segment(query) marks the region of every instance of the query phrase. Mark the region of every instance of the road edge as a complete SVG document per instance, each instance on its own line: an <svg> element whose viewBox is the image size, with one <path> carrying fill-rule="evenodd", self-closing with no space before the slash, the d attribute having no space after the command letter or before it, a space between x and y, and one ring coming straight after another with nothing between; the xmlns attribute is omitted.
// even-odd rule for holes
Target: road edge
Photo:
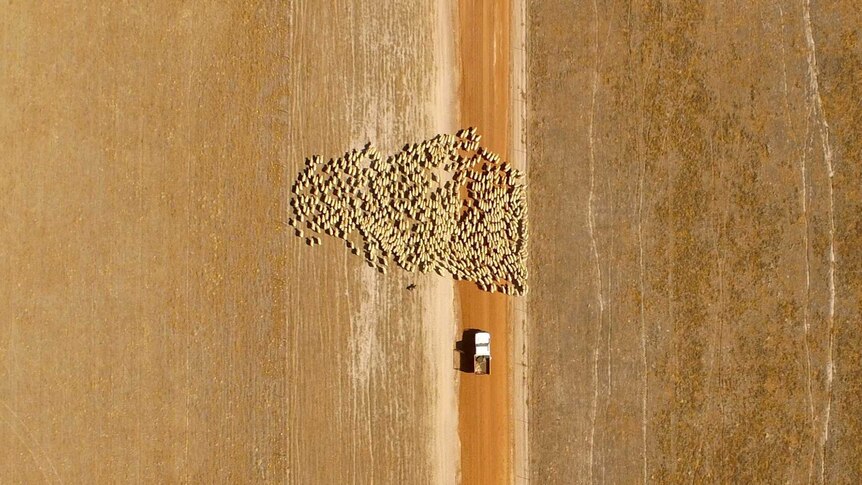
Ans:
<svg viewBox="0 0 862 485"><path fill-rule="evenodd" d="M512 325L512 365L511 410L513 433L512 467L513 471L513 482L517 485L529 483L529 409L528 404L529 388L528 371L528 342L526 336L526 328L528 319L526 295L511 299L510 318ZM527 135L526 124L527 94L526 63L526 0L511 0L512 11L511 20L511 73L510 98L511 108L510 161L514 167L527 174L528 159L526 149Z"/></svg>
<svg viewBox="0 0 862 485"><path fill-rule="evenodd" d="M434 483L449 484L460 483L461 448L459 438L459 381L452 364L451 350L457 335L459 326L456 313L455 288L453 280L440 280L434 277L429 284L425 299L425 315L431 319L427 324L430 330L431 358L434 364L435 400L433 459ZM432 104L430 108L431 122L436 133L451 133L456 126L459 109L459 98L457 94L457 81L452 73L457 67L457 48L451 34L457 22L457 11L454 4L448 0L438 0L435 7L434 56L437 69Z"/></svg>

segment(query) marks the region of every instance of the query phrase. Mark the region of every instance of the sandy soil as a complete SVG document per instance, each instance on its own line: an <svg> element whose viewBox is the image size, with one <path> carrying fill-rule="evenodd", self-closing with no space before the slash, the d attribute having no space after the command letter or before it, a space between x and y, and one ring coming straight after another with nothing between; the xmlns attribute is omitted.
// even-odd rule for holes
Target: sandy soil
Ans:
<svg viewBox="0 0 862 485"><path fill-rule="evenodd" d="M512 432L510 406L511 391L509 298L500 294L491 294L478 290L472 283L458 283L457 290L460 309L460 322L462 329L477 328L489 331L492 336L492 371L490 376L461 375L459 410L459 431L461 439L461 484L510 483L512 475ZM510 4L508 0L491 2L459 2L460 121L462 125L481 127L483 145L498 153L510 153L510 108L509 104L510 74Z"/></svg>
<svg viewBox="0 0 862 485"><path fill-rule="evenodd" d="M149 7L86 2L10 4L0 12L4 34L0 46L0 144L0 206L0 362L0 478L11 483L66 482L167 482L410 483L417 479L451 484L457 477L457 405L450 350L455 332L452 288L434 278L397 273L382 278L336 243L311 249L289 235L284 223L289 183L306 155L332 156L372 139L385 151L454 127L455 114L440 82L438 2L292 2L232 2L228 5L165 1ZM414 293L404 289L413 281L420 286Z"/></svg>
<svg viewBox="0 0 862 485"><path fill-rule="evenodd" d="M528 5L529 121L531 248L528 343L530 350L530 473L535 483L859 483L862 478L862 328L859 324L862 265L859 111L860 13L855 2L671 2L653 3L549 1Z"/></svg>
<svg viewBox="0 0 862 485"><path fill-rule="evenodd" d="M529 382L528 378L529 348L527 344L528 314L527 297L512 298L510 305L510 316L512 349L511 354L511 414L510 421L512 428L512 481L516 484L527 483L530 477L529 442ZM511 39L511 71L510 94L511 118L510 140L511 144L510 163L524 173L528 173L526 145L527 139L526 112L527 108L526 45L526 0L511 0L512 14L510 31Z"/></svg>
<svg viewBox="0 0 862 485"><path fill-rule="evenodd" d="M426 292L427 304L425 308L430 334L429 357L436 369L435 382L437 392L435 398L434 450L435 470L434 483L457 483L460 476L461 448L458 433L459 426L458 393L459 376L451 364L451 347L458 338L454 288L451 280L440 278L430 278ZM436 1L436 28L434 38L436 88L432 106L434 128L437 133L452 133L457 124L458 106L456 71L456 40L451 33L457 26L457 11L450 2Z"/></svg>

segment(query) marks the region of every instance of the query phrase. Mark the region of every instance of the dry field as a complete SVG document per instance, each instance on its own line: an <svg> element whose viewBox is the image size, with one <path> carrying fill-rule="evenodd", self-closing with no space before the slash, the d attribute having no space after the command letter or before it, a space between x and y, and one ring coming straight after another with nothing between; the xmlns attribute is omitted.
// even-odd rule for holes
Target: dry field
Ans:
<svg viewBox="0 0 862 485"><path fill-rule="evenodd" d="M779 1L759 2L542 2L527 11L529 193L532 230L528 305L530 470L534 483L859 483L862 478L862 329L860 322L862 246L862 206L859 119L862 18L856 2Z"/></svg>
<svg viewBox="0 0 862 485"><path fill-rule="evenodd" d="M859 125L862 17L853 2L581 2L504 0L156 2L152 5L88 1L12 2L0 9L0 451L0 483L568 483L862 483L862 202ZM519 298L481 292L474 285L393 268L383 276L331 237L310 248L287 225L291 183L308 155L336 157L371 140L383 153L468 125L479 126L483 144L527 167L530 223L529 294ZM489 378L456 373L452 346L466 328L490 329L494 359Z"/></svg>
<svg viewBox="0 0 862 485"><path fill-rule="evenodd" d="M382 277L335 243L310 249L289 233L286 221L289 184L308 154L332 156L371 140L384 150L456 128L453 13L432 0L397 7L391 2L163 2L147 7L98 2L17 2L0 10L3 33L0 60L1 221L0 248L0 482L217 482L362 483L455 482L458 471L457 388L450 350L457 334L451 281L399 272Z"/></svg>

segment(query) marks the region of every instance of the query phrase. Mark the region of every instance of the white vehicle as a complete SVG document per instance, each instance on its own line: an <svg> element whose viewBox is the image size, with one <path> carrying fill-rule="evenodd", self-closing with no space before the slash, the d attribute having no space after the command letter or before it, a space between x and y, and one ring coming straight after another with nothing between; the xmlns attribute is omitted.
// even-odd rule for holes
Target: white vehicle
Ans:
<svg viewBox="0 0 862 485"><path fill-rule="evenodd" d="M490 361L491 357L490 350L490 334L487 332L477 332L474 337L475 348L474 359L474 374L481 375L489 374L490 370Z"/></svg>

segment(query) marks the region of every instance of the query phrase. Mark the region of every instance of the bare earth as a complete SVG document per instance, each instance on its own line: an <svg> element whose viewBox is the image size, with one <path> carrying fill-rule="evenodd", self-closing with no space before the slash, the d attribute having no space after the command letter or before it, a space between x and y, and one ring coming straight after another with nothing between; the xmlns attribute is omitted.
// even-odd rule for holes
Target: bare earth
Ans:
<svg viewBox="0 0 862 485"><path fill-rule="evenodd" d="M511 455L512 451L512 434L510 400L511 391L509 297L480 291L472 283L460 282L456 285L460 309L460 322L462 329L477 328L489 331L492 336L492 351L491 374L487 376L463 375L460 382L459 429L461 441L461 484L509 483L512 475ZM460 59L460 119L464 126L482 126L482 143L498 153L508 153L510 149L509 131L510 31L510 5L508 0L491 2L460 2L459 7L460 35L458 44Z"/></svg>

